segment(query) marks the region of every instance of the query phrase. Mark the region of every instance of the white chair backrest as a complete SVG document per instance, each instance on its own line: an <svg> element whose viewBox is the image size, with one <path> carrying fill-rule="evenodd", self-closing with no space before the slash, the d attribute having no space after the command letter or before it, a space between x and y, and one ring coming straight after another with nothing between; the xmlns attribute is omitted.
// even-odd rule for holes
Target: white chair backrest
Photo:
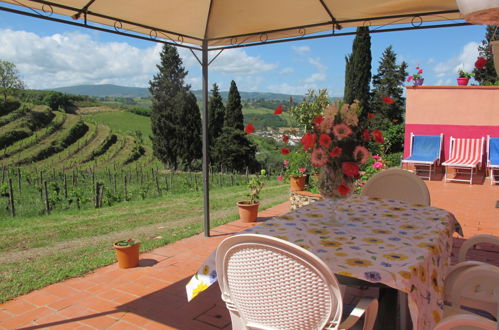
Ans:
<svg viewBox="0 0 499 330"><path fill-rule="evenodd" d="M480 266L469 267L458 274L449 287L447 281L445 290L448 294L448 300L452 305L452 309L459 309L461 305L487 311L497 319L499 298L499 267L485 264Z"/></svg>
<svg viewBox="0 0 499 330"><path fill-rule="evenodd" d="M495 245L499 247L499 237L487 234L479 234L474 236L473 236L466 240L461 247L459 251L458 260L458 262L462 262L466 260L466 256L470 249L471 249L476 245L482 243L491 244Z"/></svg>
<svg viewBox="0 0 499 330"><path fill-rule="evenodd" d="M371 197L400 200L408 202L426 205L430 205L430 195L427 187L423 180L411 172L398 168L390 168L377 173L368 180L364 186L362 194Z"/></svg>
<svg viewBox="0 0 499 330"><path fill-rule="evenodd" d="M334 275L323 261L308 251L294 244L268 236L252 234L242 234L227 238L219 246L216 253L216 268L223 299L229 309L234 329L258 328L275 329L319 329L326 328L337 329L341 319L343 305L339 285Z"/></svg>

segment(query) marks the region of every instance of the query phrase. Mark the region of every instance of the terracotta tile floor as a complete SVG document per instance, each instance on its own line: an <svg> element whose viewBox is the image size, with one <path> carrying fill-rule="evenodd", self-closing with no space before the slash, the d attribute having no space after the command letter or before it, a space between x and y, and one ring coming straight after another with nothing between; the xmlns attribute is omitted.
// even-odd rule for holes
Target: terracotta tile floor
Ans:
<svg viewBox="0 0 499 330"><path fill-rule="evenodd" d="M201 234L188 238L141 255L140 267L125 270L117 268L117 264L104 267L86 276L72 279L43 288L0 305L0 329L6 329L121 329L230 329L230 319L224 305L219 298L219 290L217 285L213 285L188 304L186 300L185 285L193 273L224 238L255 224L246 224L239 221L235 221L212 230L212 237L206 238ZM482 180L477 184L445 183L441 181L427 181L432 197L432 205L449 210L454 213L464 229L465 238L478 233L489 233L499 236L499 209L495 206L499 198L499 186L490 186L487 180ZM499 250L491 247L472 252L474 257L492 262L499 266ZM260 213L260 220L285 213L289 210L289 203L284 203ZM463 240L456 238L456 250Z"/></svg>

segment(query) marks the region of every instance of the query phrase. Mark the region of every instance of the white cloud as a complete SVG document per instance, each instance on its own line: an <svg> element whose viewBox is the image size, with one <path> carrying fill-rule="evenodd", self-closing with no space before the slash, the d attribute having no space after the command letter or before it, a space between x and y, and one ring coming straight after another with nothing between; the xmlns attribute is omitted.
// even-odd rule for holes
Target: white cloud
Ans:
<svg viewBox="0 0 499 330"><path fill-rule="evenodd" d="M475 62L478 56L478 48L479 44L475 42L470 42L464 46L460 54L444 62L440 62L435 65L433 69L439 79L438 84L451 84L457 76L457 72L460 68L465 71L470 72L473 70Z"/></svg>
<svg viewBox="0 0 499 330"><path fill-rule="evenodd" d="M244 74L249 75L256 74L276 69L278 65L274 63L267 63L259 58L247 55L245 51L240 49L230 49L222 52L213 62L210 66L210 71L215 73L232 74L230 75Z"/></svg>
<svg viewBox="0 0 499 330"><path fill-rule="evenodd" d="M306 53L311 51L311 48L308 46L292 46L291 48L297 53L301 55L305 54Z"/></svg>
<svg viewBox="0 0 499 330"><path fill-rule="evenodd" d="M288 74L294 72L294 69L290 67L288 67L284 68L284 69L280 71L280 74Z"/></svg>
<svg viewBox="0 0 499 330"><path fill-rule="evenodd" d="M56 34L45 37L41 37L34 33L4 29L0 33L0 58L15 63L23 79L29 88L41 89L82 84L95 84L110 83L129 86L147 86L148 82L157 70L155 65L159 62L160 44L156 44L144 49L140 49L123 42L111 42L105 43L92 40L89 35L80 33L70 33Z"/></svg>
<svg viewBox="0 0 499 330"><path fill-rule="evenodd" d="M317 82L321 82L326 80L326 74L322 72L317 72L319 73L315 73L308 77L303 80L304 83L309 84L313 84Z"/></svg>
<svg viewBox="0 0 499 330"><path fill-rule="evenodd" d="M42 89L83 84L100 84L109 83L127 86L146 87L157 71L156 66L160 60L161 44L153 44L149 47L141 49L124 42L100 42L93 40L90 35L81 33L65 33L42 37L34 33L22 31L15 31L7 29L0 29L0 58L14 63L18 69L22 78L29 88ZM223 51L210 66L210 72L234 75L252 75L276 69L278 65L274 63L267 63L259 57L250 56L243 50L236 49ZM177 48L185 69L199 72L199 64L195 57L187 48ZM196 90L201 87L199 74L191 73L185 79Z"/></svg>
<svg viewBox="0 0 499 330"><path fill-rule="evenodd" d="M309 57L308 60L308 62L314 66L318 71L323 72L327 70L327 67L321 63L319 58L315 58Z"/></svg>

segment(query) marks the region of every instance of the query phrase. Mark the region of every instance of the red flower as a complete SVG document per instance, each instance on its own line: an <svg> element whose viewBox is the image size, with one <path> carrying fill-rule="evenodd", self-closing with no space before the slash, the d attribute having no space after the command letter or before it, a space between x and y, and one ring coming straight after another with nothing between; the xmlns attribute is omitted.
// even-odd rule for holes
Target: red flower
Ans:
<svg viewBox="0 0 499 330"><path fill-rule="evenodd" d="M245 130L246 133L249 134L253 133L255 129L255 128L251 122L249 122L246 127Z"/></svg>
<svg viewBox="0 0 499 330"><path fill-rule="evenodd" d="M285 144L286 143L289 141L289 136L285 135L283 135L282 140Z"/></svg>
<svg viewBox="0 0 499 330"><path fill-rule="evenodd" d="M313 148L316 140L316 135L312 133L307 133L301 138L301 142L305 151L309 149Z"/></svg>
<svg viewBox="0 0 499 330"><path fill-rule="evenodd" d="M407 82L410 82L412 80L413 76L411 74L409 77L408 75Z"/></svg>
<svg viewBox="0 0 499 330"><path fill-rule="evenodd" d="M324 166L327 162L328 161L327 152L322 148L318 147L313 149L310 159L312 165L315 166L319 167Z"/></svg>
<svg viewBox="0 0 499 330"><path fill-rule="evenodd" d="M278 115L281 114L282 114L282 109L283 111L282 105L280 105L275 109L274 114Z"/></svg>
<svg viewBox="0 0 499 330"><path fill-rule="evenodd" d="M338 189L337 187L339 193L344 196L348 194L350 192L350 188L345 184L344 183L340 185L339 184Z"/></svg>
<svg viewBox="0 0 499 330"><path fill-rule="evenodd" d="M318 115L318 117L317 115L313 121L314 126L317 127L320 125L323 120L324 119L322 115Z"/></svg>
<svg viewBox="0 0 499 330"><path fill-rule="evenodd" d="M342 165L342 171L345 176L350 177L358 177L359 175L359 167L356 163L352 162L343 162Z"/></svg>
<svg viewBox="0 0 499 330"><path fill-rule="evenodd" d="M381 131L377 129L376 129L372 131L372 136L375 142L380 143L384 143L384 140L383 135Z"/></svg>
<svg viewBox="0 0 499 330"><path fill-rule="evenodd" d="M337 157L340 156L342 152L342 148L337 146L335 147L330 151L329 156L335 158L333 157Z"/></svg>
<svg viewBox="0 0 499 330"><path fill-rule="evenodd" d="M365 129L363 132L363 137L364 141L369 141L371 138L370 133L368 129Z"/></svg>
<svg viewBox="0 0 499 330"><path fill-rule="evenodd" d="M372 113L368 113L367 115L369 120L375 118L376 116L376 114Z"/></svg>
<svg viewBox="0 0 499 330"><path fill-rule="evenodd" d="M382 98L383 102L388 105L393 104L394 102L392 98L388 96L386 96Z"/></svg>
<svg viewBox="0 0 499 330"><path fill-rule="evenodd" d="M419 69L418 72L418 74L422 74L423 73L423 69Z"/></svg>
<svg viewBox="0 0 499 330"><path fill-rule="evenodd" d="M319 144L324 147L328 149L332 141L330 136L326 134L321 134L319 138Z"/></svg>
<svg viewBox="0 0 499 330"><path fill-rule="evenodd" d="M480 57L476 60L475 64L475 68L479 70L482 70L487 64L487 59L483 58L484 57Z"/></svg>
<svg viewBox="0 0 499 330"><path fill-rule="evenodd" d="M288 148L281 148L281 153L284 155L288 155L290 153L290 149Z"/></svg>
<svg viewBox="0 0 499 330"><path fill-rule="evenodd" d="M283 182L283 176L278 176L277 180L281 182L282 180Z"/></svg>

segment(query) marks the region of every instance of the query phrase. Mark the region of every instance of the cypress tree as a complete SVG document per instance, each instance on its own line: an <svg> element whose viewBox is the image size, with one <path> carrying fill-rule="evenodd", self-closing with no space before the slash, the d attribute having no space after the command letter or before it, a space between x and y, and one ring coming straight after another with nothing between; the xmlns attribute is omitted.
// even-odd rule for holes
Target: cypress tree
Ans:
<svg viewBox="0 0 499 330"><path fill-rule="evenodd" d="M478 48L479 56L487 60L487 63L483 69L479 69L475 67L473 72L474 76L474 79L480 83L480 85L492 85L499 80L498 72L496 72L494 64L494 60L491 48L490 42L494 40L499 40L499 30L496 26L488 25L486 28L485 40L482 40L481 44Z"/></svg>
<svg viewBox="0 0 499 330"><path fill-rule="evenodd" d="M244 130L244 119L242 111L241 97L238 91L236 83L232 79L228 97L224 121L224 127L231 127L240 130Z"/></svg>
<svg viewBox="0 0 499 330"><path fill-rule="evenodd" d="M154 155L164 163L169 165L175 170L182 164L189 166L193 160L200 158L201 154L201 119L195 96L190 90L190 85L184 83L184 79L187 73L182 65L182 62L175 47L165 44L160 55L161 62L157 67L159 71L150 82L150 92L153 97L153 103L151 116L153 149Z"/></svg>
<svg viewBox="0 0 499 330"><path fill-rule="evenodd" d="M212 94L209 101L209 113L208 117L209 127L209 140L211 144L214 140L221 134L224 122L225 108L218 86L215 82L213 85Z"/></svg>
<svg viewBox="0 0 499 330"><path fill-rule="evenodd" d="M355 100L359 100L363 110L361 116L361 120L365 119L369 110L369 95L371 76L371 42L368 27L357 27L357 34L353 42L352 49L352 53L347 56L346 60L344 98L344 102L351 104Z"/></svg>
<svg viewBox="0 0 499 330"><path fill-rule="evenodd" d="M385 49L382 55L376 75L374 75L372 81L373 87L371 103L370 102L371 111L393 123L402 123L403 121L405 109L405 99L403 96L403 88L405 79L407 75L407 63L403 62L399 65L396 62L397 56L393 51L391 45ZM384 97L389 97L393 100L394 104L386 104L383 100Z"/></svg>
<svg viewBox="0 0 499 330"><path fill-rule="evenodd" d="M222 133L215 141L211 154L212 154L212 163L217 166L221 166L228 170L233 170L239 172L245 171L247 167L252 172L253 172L259 169L259 164L256 158L256 146L247 138L246 133L240 130L227 126L223 128Z"/></svg>

